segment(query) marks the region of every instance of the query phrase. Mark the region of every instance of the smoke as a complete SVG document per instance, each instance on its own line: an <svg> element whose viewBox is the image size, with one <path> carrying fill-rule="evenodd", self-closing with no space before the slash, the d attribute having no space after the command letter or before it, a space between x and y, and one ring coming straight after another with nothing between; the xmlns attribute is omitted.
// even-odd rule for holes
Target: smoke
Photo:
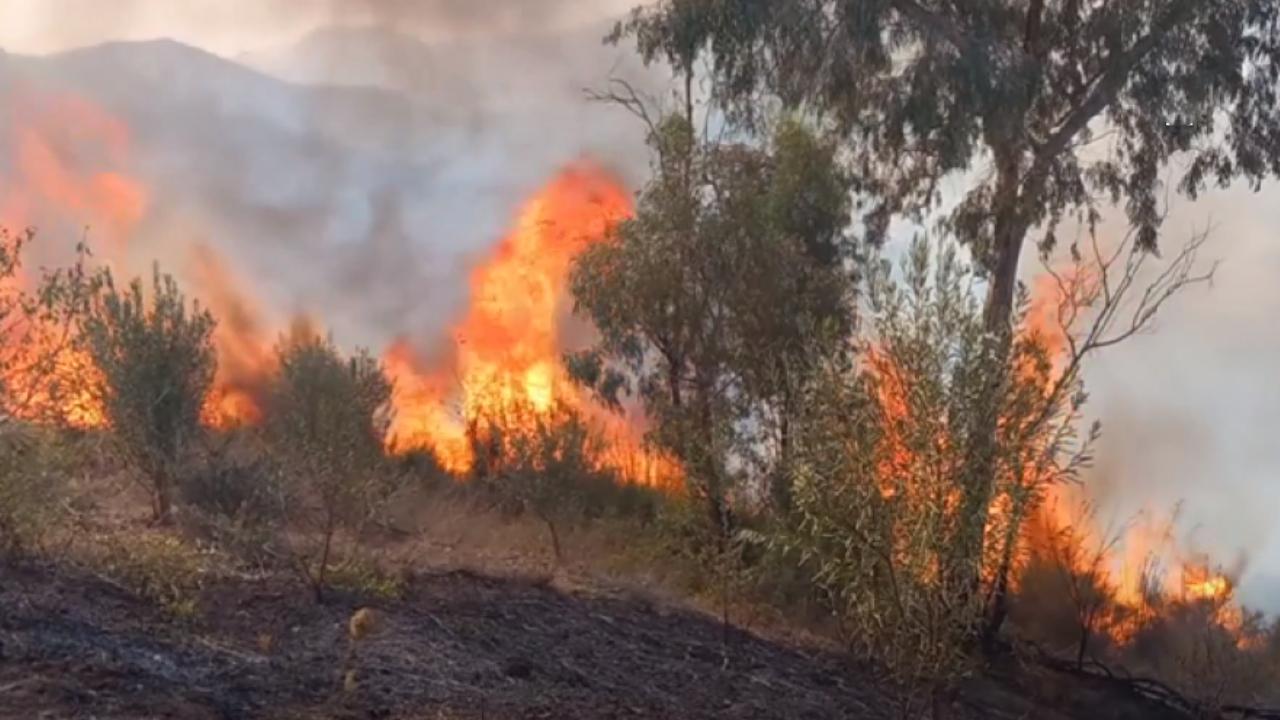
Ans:
<svg viewBox="0 0 1280 720"><path fill-rule="evenodd" d="M604 0L593 3L576 2L572 0L491 0L481 3L468 0L327 0L327 10L331 21L343 24L371 23L390 27L424 37L450 37L484 35L506 35L559 29L603 16L618 15L636 3L632 0Z"/></svg>
<svg viewBox="0 0 1280 720"><path fill-rule="evenodd" d="M1178 542L1185 551L1206 553L1217 561L1242 568L1241 598L1254 607L1278 611L1276 588L1280 583L1280 535L1275 532L1274 509L1280 502L1280 450L1270 432L1280 421L1280 387L1272 380L1280 355L1280 337L1268 330L1280 301L1280 286L1274 281L1280 266L1280 247L1275 242L1275 229L1280 223L1276 184L1270 183L1257 194L1242 185L1173 205L1161 242L1170 253L1192 233L1210 227L1210 239L1203 252L1205 264L1221 259L1213 285L1192 288L1166 306L1152 331L1090 358L1086 370L1091 399L1085 411L1104 422L1097 466L1087 482L1110 515L1122 520L1140 511L1166 514L1179 505ZM1114 221L1104 228L1114 233L1124 228Z"/></svg>
<svg viewBox="0 0 1280 720"><path fill-rule="evenodd" d="M602 45L613 10L588 0L468 2L335 2L331 0L255 3L240 20L239 43L231 42L227 3L122 2L106 11L100 3L53 0L29 6L22 14L28 46L48 47L160 35L185 40L114 43L45 56L0 56L0 101L10 105L18 88L82 99L118 119L132 138L129 156L116 169L148 189L148 210L129 237L128 269L146 273L153 258L192 282L195 246L206 246L259 301L262 325L278 333L296 312L322 318L341 344L379 347L404 334L424 353L445 340L464 300L468 270L503 234L521 202L564 166L585 154L635 185L648 167L642 128L624 111L587 102L582 89L601 86L615 73L655 88L662 79L648 74L627 50ZM54 204L29 219L59 243L85 225L94 244L102 241L103 220ZM256 50L222 57L191 45L202 39L215 48L250 46ZM84 158L83 149L64 148L69 166ZM287 39L264 29L275 22L292 31ZM0 119L0 137L11 136L12 124ZM7 177L0 157L0 183Z"/></svg>
<svg viewBox="0 0 1280 720"><path fill-rule="evenodd" d="M178 3L161 0L114 0L108 4L95 0L7 0L0 8L0 46L12 52L42 54L113 40L145 40L166 37L228 56L246 51L274 47L326 24L379 25L437 42L458 37L556 30L621 14L636 2L629 0L486 0L477 3L464 0L264 0L260 1L188 0Z"/></svg>
<svg viewBox="0 0 1280 720"><path fill-rule="evenodd" d="M585 102L581 91L617 73L656 91L667 78L645 72L628 50L601 46L600 37L632 0L484 0L276 0L269 2L126 0L7 0L0 11L0 103L0 217L25 182L16 130L30 120L32 98L71 96L100 107L128 129L129 147L118 152L85 134L84 124L69 123L42 145L86 188L76 203L30 200L26 220L41 227L43 239L65 245L89 226L89 240L100 247L118 233L95 178L122 177L142 187L146 212L131 223L126 265L144 274L154 258L196 285L197 246L207 246L256 303L256 320L237 315L236 324L266 334L283 331L295 312L322 318L340 343L380 348L404 333L424 355L441 346L464 301L468 268L503 235L519 204L565 164L584 154L593 155L635 187L648 167L641 129L626 112ZM1226 261L1212 290L1195 289L1166 308L1156 331L1090 358L1088 415L1105 421L1098 467L1088 479L1109 516L1121 521L1139 511L1166 512L1181 501L1185 544L1225 559L1249 551L1244 598L1275 611L1280 579L1280 547L1270 509L1280 506L1280 447L1270 437L1280 422L1279 335L1269 331L1280 303L1277 187L1272 183L1258 195L1239 188L1175 207L1164 242L1172 244L1210 220L1218 223L1207 252ZM180 41L119 44L41 57L27 57L113 40L144 40L159 36Z"/></svg>

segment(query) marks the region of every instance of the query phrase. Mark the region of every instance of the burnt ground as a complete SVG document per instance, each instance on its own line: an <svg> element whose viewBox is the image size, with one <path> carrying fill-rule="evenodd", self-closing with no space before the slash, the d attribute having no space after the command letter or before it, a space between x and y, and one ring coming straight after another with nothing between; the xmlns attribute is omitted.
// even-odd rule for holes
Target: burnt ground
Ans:
<svg viewBox="0 0 1280 720"><path fill-rule="evenodd" d="M339 689L347 620L360 603L347 596L319 605L291 582L277 578L221 580L204 591L198 621L178 622L108 581L44 566L0 572L0 719L249 718L489 718L670 718L777 719L891 717L894 709L882 683L832 654L779 645L736 630L730 632L726 655L723 627L710 618L630 596L600 592L560 592L543 583L450 572L413 578L406 599L378 605L380 628L358 651L359 685L348 693ZM955 714L965 718L1143 718L1160 716L1109 696L1085 703L1078 688L1033 702L1025 683L982 681Z"/></svg>

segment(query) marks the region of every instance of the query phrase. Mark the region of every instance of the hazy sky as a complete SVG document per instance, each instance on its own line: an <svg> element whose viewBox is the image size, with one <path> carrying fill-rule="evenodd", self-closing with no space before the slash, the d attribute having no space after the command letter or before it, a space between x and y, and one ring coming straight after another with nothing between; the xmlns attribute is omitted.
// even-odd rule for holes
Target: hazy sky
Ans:
<svg viewBox="0 0 1280 720"><path fill-rule="evenodd" d="M135 40L168 37L226 56L268 48L295 39L320 24L337 22L351 24L388 23L429 39L521 28L559 28L621 14L638 0L6 0L0 4L0 48L19 53L43 53L110 40ZM448 27L442 27L441 17L449 17Z"/></svg>
<svg viewBox="0 0 1280 720"><path fill-rule="evenodd" d="M1139 338L1096 359L1087 373L1094 396L1087 413L1105 422L1098 469L1091 478L1116 518L1143 508L1165 510L1184 499L1184 529L1195 529L1191 543L1229 562L1243 549L1251 558L1244 588L1247 600L1280 610L1280 532L1274 532L1280 512L1280 393L1280 339L1276 317L1280 310L1280 187L1269 183L1258 195L1239 189L1211 194L1197 203L1178 203L1166 228L1168 245L1177 243L1210 221L1216 229L1204 255L1224 260L1213 288L1196 288L1168 307L1155 334ZM168 37L229 57L286 45L317 26L328 24L382 24L432 40L521 29L556 29L617 15L637 0L27 0L0 1L0 47L12 52L43 53L110 40Z"/></svg>

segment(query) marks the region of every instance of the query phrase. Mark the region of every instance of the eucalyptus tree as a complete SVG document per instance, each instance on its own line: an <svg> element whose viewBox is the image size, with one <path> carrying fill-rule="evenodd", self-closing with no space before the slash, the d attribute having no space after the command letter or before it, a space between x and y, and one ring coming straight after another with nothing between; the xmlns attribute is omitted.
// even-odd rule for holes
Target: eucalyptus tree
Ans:
<svg viewBox="0 0 1280 720"><path fill-rule="evenodd" d="M645 60L667 62L689 88L706 61L711 96L737 126L751 130L780 105L817 116L846 141L866 237L882 242L893 218L921 221L941 215L939 224L971 250L988 282L982 321L996 355L1010 352L1019 262L1029 242L1049 253L1065 223L1096 224L1106 206L1122 207L1140 248L1153 252L1159 247L1167 171L1176 168L1175 190L1193 200L1210 186L1245 181L1257 190L1265 179L1280 175L1280 5L1272 0L1134 0L1126 3L1059 0L664 0L635 10L611 39L633 38ZM962 557L980 558L994 486L1000 382L995 380L973 416L975 441L964 473L960 521L953 545ZM942 180L963 175L974 178L958 202L943 212Z"/></svg>

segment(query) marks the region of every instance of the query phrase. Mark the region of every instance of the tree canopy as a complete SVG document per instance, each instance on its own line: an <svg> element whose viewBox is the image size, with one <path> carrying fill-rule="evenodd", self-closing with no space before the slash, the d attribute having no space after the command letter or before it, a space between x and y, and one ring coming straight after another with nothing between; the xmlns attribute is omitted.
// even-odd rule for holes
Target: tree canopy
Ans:
<svg viewBox="0 0 1280 720"><path fill-rule="evenodd" d="M83 323L84 343L100 375L94 392L125 453L144 475L152 489L155 519L166 523L170 518L171 492L181 458L201 434L200 413L213 380L216 364L212 340L215 322L211 314L195 302L189 304L172 277L161 273L158 267L154 267L151 298L144 297L142 279L134 279L127 288L117 289L109 272L103 271L101 286L96 292Z"/></svg>
<svg viewBox="0 0 1280 720"><path fill-rule="evenodd" d="M1059 223L1072 216L1093 223L1104 203L1123 206L1143 248L1154 249L1159 238L1165 169L1178 157L1177 189L1193 198L1208 186L1245 178L1256 188L1263 178L1280 174L1280 6L1272 0L1141 0L1105 3L1076 0L977 0L959 3L936 0L665 0L637 10L615 36L632 35L646 60L664 60L681 72L692 72L700 56L709 54L714 97L737 123L752 126L761 116L760 92L824 118L849 142L869 238L881 239L895 214L918 219L940 206L940 180L952 173L975 170L979 176L943 222L960 241L969 245L991 278L986 321L989 329L1007 325L1011 314L1019 255L1030 230L1041 228L1040 244L1051 249Z"/></svg>
<svg viewBox="0 0 1280 720"><path fill-rule="evenodd" d="M654 179L642 190L635 217L621 224L610 239L587 250L577 261L570 281L578 311L592 320L603 338L593 351L571 360L576 375L611 393L628 386L639 393L659 423L659 442L683 461L698 494L708 498L715 523L724 524L722 502L728 483L727 457L751 444L742 421L752 418L757 429L783 432L794 401L794 380L804 347L820 329L836 327L829 337L844 339L853 316L847 263L851 249L844 235L849 206L846 177L834 161L834 149L798 123L782 122L766 147L700 141L686 117L673 116L653 125L650 139L656 155Z"/></svg>

